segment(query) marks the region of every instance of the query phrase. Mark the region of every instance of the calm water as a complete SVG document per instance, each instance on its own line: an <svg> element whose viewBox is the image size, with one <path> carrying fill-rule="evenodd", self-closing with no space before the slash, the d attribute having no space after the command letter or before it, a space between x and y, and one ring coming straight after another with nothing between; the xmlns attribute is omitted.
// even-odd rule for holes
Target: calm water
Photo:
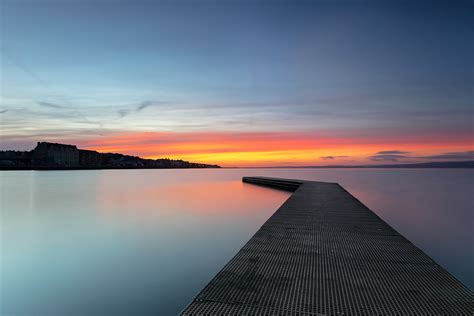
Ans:
<svg viewBox="0 0 474 316"><path fill-rule="evenodd" d="M294 169L224 169L220 170L138 170L11 172L0 172L0 315L176 315L240 248L290 194L284 192L241 183L242 175L261 175L338 182L472 289L474 285L473 252L474 170Z"/></svg>

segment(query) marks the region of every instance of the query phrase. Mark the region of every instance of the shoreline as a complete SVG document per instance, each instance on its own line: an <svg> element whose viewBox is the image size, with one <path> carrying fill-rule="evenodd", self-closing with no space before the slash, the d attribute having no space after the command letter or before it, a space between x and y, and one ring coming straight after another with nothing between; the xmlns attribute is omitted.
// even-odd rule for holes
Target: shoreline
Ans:
<svg viewBox="0 0 474 316"><path fill-rule="evenodd" d="M330 166L316 166L306 167L291 166L287 167L83 167L79 168L75 167L34 167L36 168L28 167L18 167L10 168L0 167L0 172L3 171L70 171L93 170L135 170L144 169L151 170L155 169L162 170L171 169L169 170L190 169L263 169L278 170L291 169L364 169L374 169L397 170L469 170L474 169L474 166L454 166L456 167L440 166L425 167L419 166L406 166L408 167L400 166L395 167L383 166L343 166L345 167L337 166L338 167Z"/></svg>
<svg viewBox="0 0 474 316"><path fill-rule="evenodd" d="M0 167L0 171L59 171L78 170L76 171L85 170L120 170L127 169L125 170L144 169L161 169L159 170L168 169L174 169L172 170L181 169L223 169L220 167L12 167L4 168L6 167Z"/></svg>

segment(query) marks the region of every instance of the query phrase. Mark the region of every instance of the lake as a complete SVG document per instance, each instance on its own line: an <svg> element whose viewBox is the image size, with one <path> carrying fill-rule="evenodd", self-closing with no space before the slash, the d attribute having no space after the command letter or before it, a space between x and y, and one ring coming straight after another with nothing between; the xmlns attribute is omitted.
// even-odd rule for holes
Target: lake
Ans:
<svg viewBox="0 0 474 316"><path fill-rule="evenodd" d="M179 313L289 196L287 192L241 183L242 176L257 175L337 182L469 287L474 289L473 254L474 169L197 169L169 170L26 171L9 171L0 173L0 315L174 315Z"/></svg>

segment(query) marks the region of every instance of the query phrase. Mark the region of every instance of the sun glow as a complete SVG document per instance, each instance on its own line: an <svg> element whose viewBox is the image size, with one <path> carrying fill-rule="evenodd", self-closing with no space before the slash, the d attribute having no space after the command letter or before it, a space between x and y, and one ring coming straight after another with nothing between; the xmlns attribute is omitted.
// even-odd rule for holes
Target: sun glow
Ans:
<svg viewBox="0 0 474 316"><path fill-rule="evenodd" d="M420 162L423 156L433 155L448 152L472 150L472 143L470 137L460 135L456 138L447 135L443 137L426 135L404 139L400 137L385 137L353 135L347 135L335 137L322 132L263 132L259 133L201 132L187 133L157 132L137 133L129 132L109 136L105 139L82 141L80 145L84 148L92 149L102 152L115 152L155 159L162 158L181 159L196 162L214 164L228 167L265 166L339 165L371 164L375 162L370 158L378 152L396 149L408 153L404 158L404 162Z"/></svg>

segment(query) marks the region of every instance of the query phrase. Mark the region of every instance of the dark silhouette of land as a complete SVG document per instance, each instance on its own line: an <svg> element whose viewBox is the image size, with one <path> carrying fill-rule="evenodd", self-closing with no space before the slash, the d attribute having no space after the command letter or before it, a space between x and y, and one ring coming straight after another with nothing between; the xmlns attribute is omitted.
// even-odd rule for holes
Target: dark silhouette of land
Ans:
<svg viewBox="0 0 474 316"><path fill-rule="evenodd" d="M164 158L160 159L144 159L139 157L114 153L100 153L96 151L79 149L74 145L44 142L38 142L36 147L30 151L0 151L0 170L60 170L93 169L154 169L177 168L221 168L217 165L211 165Z"/></svg>
<svg viewBox="0 0 474 316"><path fill-rule="evenodd" d="M14 151L12 150L0 151L0 170L55 170L98 169L156 169L179 168L221 168L217 165L212 165L165 158L157 159L146 159L134 156L117 153L101 153L91 150L78 149L75 145L45 142L38 142L36 147L30 151ZM474 160L467 161L449 161L417 163L365 165L323 165L301 166L282 166L256 167L257 168L366 168L440 168L474 168Z"/></svg>

